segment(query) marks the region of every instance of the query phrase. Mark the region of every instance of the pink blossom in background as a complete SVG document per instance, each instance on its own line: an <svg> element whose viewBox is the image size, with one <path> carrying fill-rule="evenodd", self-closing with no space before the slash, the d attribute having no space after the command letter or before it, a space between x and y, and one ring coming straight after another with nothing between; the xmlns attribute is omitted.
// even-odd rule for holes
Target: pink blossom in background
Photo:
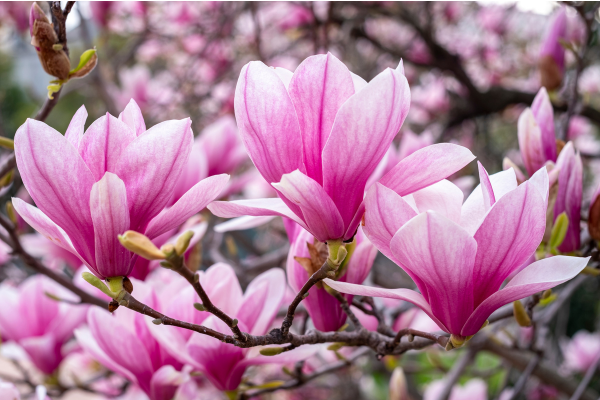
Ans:
<svg viewBox="0 0 600 400"><path fill-rule="evenodd" d="M183 366L174 358L153 338L145 321L148 317L123 307L120 308L112 314L97 307L90 307L87 316L87 322L89 327L79 328L74 332L80 346L99 362L110 370L124 377L135 385L139 386L152 400L171 400L180 383L178 371ZM160 309L160 301L151 287L140 281L133 280L135 297L140 301L155 309Z"/></svg>
<svg viewBox="0 0 600 400"><path fill-rule="evenodd" d="M312 235L295 223L295 230L293 234L287 260L287 269L288 283L294 292L298 293L308 279L325 261L328 255L326 245L322 243L316 243ZM334 331L340 328L346 321L347 316L341 308L338 300L327 292L323 285L315 285L309 291L309 296L303 302L316 329L323 331ZM359 228L356 238L356 247L340 268L344 271L338 279L343 282L360 284L367 278L377 254L377 250L369 241ZM310 254L307 243L322 251L316 259ZM344 295L350 304L353 296ZM303 258L303 265L298 262L297 257ZM309 267L305 264L313 264ZM310 274L306 269L310 268Z"/></svg>
<svg viewBox="0 0 600 400"><path fill-rule="evenodd" d="M561 346L564 359L564 365L569 371L584 374L592 365L600 355L600 334L587 332L582 330L577 332L569 341Z"/></svg>
<svg viewBox="0 0 600 400"><path fill-rule="evenodd" d="M539 57L539 61L542 84L550 90L556 89L560 84L564 73L565 63L565 49L560 42L562 40L567 40L567 22L566 7L561 6L548 27L544 39L542 43Z"/></svg>
<svg viewBox="0 0 600 400"><path fill-rule="evenodd" d="M488 400L487 391L487 385L484 380L477 378L470 380L463 385L455 385L452 389L448 400ZM427 385L423 398L425 400L438 400L444 388L445 384L445 380L438 380Z"/></svg>
<svg viewBox="0 0 600 400"><path fill-rule="evenodd" d="M116 236L128 230L138 231L153 239L179 226L220 194L228 180L228 175L218 175L198 182L173 205L165 209L187 160L193 143L189 119L165 121L147 130L141 113L135 102L131 101L117 119L109 114L93 122L84 134L84 124L88 114L83 106L76 113L64 136L43 123L29 119L15 134L15 155L24 184L39 208L34 207L17 198L12 198L15 209L32 227L61 247L77 256L98 278L125 276L131 273L137 257L121 246Z"/></svg>
<svg viewBox="0 0 600 400"><path fill-rule="evenodd" d="M531 107L524 110L519 118L518 125L518 132L519 144L521 155L527 171L531 175L542 167L548 161L556 162L557 158L556 144L553 113L553 108L545 88L541 88L534 100Z"/></svg>
<svg viewBox="0 0 600 400"><path fill-rule="evenodd" d="M24 32L30 27L29 14L31 3L29 2L17 1L12 2L4 2L0 3L0 16L6 15L13 21L18 31Z"/></svg>
<svg viewBox="0 0 600 400"><path fill-rule="evenodd" d="M583 183L583 167L580 154L574 150L573 142L568 142L561 151L556 164L558 171L558 190L554 210L554 218L556 219L562 212L566 212L569 222L566 236L563 242L558 248L561 252L570 252L578 250L580 246L580 225Z"/></svg>
<svg viewBox="0 0 600 400"><path fill-rule="evenodd" d="M20 394L18 390L14 384L10 382L4 382L0 381L0 398L7 400L19 400L21 399Z"/></svg>
<svg viewBox="0 0 600 400"><path fill-rule="evenodd" d="M208 208L216 215L227 218L245 215L282 215L294 220L320 241L350 239L354 236L363 213L363 198L367 180L380 162L407 115L410 99L408 84L403 74L402 63L395 71L388 68L368 83L348 70L336 57L329 53L307 58L293 73L281 68L269 68L259 62L252 62L243 67L236 91L235 105L238 127L250 157L267 182L271 183L278 192L279 199L242 200L231 202L213 202ZM397 190L414 190L442 179L473 159L468 150L447 145L446 156L454 158L454 163L444 163L442 168L412 168L411 162L400 163L381 179L382 183ZM425 152L413 158L419 160L413 165L430 161L427 157L432 152Z"/></svg>
<svg viewBox="0 0 600 400"><path fill-rule="evenodd" d="M6 281L0 285L0 300L3 306L0 310L0 333L3 339L16 342L26 351L34 365L45 374L52 374L56 369L64 357L63 346L73 335L73 330L84 321L88 306L72 305L49 298L45 293L49 293L60 298L73 301L79 301L77 297L57 283L42 275L36 275L27 279L17 287L13 287Z"/></svg>
<svg viewBox="0 0 600 400"><path fill-rule="evenodd" d="M466 337L477 333L491 313L503 305L557 285L575 277L586 265L589 258L557 256L535 262L522 270L500 291L501 285L512 272L520 267L535 252L543 237L545 229L549 182L546 169L542 168L528 181L518 186L512 169L490 176L479 163L480 184L463 204L463 194L459 188L445 180L407 196L401 196L380 184L373 186L366 196L365 234L380 251L406 271L418 287L420 293L407 289L385 289L333 281L327 278L324 283L341 292L358 295L395 298L411 302L427 313L440 328L457 336Z"/></svg>
<svg viewBox="0 0 600 400"><path fill-rule="evenodd" d="M111 10L112 10L115 3L112 1L93 1L95 2L90 2L90 6L92 11L92 16L95 22L102 28L107 28L111 14Z"/></svg>
<svg viewBox="0 0 600 400"><path fill-rule="evenodd" d="M71 271L75 271L83 264L78 256L62 247L56 244L51 240L38 233L31 234L25 234L20 237L23 248L35 257L39 257L43 261L45 265L53 269L59 269L66 265ZM0 250L3 246L0 243Z"/></svg>
<svg viewBox="0 0 600 400"><path fill-rule="evenodd" d="M208 176L224 173L231 173L235 171L238 166L248 158L247 154L238 131L235 119L230 114L219 118L201 131L197 139L198 145L203 151L208 161Z"/></svg>
<svg viewBox="0 0 600 400"><path fill-rule="evenodd" d="M413 307L403 312L392 322L391 326L393 330L397 331L408 328L415 329L424 332L434 332L442 330L426 313L417 307ZM373 316L364 313L359 309L352 306L352 310L365 328L372 331L377 331L378 323L377 319ZM392 299L382 299L387 301L385 304L386 308L393 308L389 301L395 301L397 306L403 301Z"/></svg>
<svg viewBox="0 0 600 400"><path fill-rule="evenodd" d="M258 348L242 349L207 336L195 334L191 331L169 326L155 326L148 323L153 335L164 348L181 362L192 366L203 373L215 387L221 390L235 390L239 385L245 370L250 366L272 363L287 364L307 358L317 350L311 346L306 346L274 356L269 357L260 355ZM268 331L282 303L286 287L284 272L279 269L272 269L256 277L249 285L243 293L233 269L227 264L217 263L204 272L200 272L200 282L215 305L233 318L237 318L240 329L253 335L263 335ZM191 285L183 280L176 280L171 283L167 291L170 295L163 294L162 298L166 300L163 311L169 316L184 321L202 325L226 334L231 334L230 329L220 320L210 313L197 311L192 305L201 301Z"/></svg>

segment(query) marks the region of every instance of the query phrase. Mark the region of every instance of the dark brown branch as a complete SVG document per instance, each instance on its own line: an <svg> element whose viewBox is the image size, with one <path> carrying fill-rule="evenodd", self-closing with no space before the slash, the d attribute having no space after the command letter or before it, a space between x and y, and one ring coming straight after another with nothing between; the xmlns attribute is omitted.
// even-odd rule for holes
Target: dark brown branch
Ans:
<svg viewBox="0 0 600 400"><path fill-rule="evenodd" d="M233 333L235 338L245 343L245 336L241 331L237 325L237 320L235 320L229 316L212 303L208 295L202 286L199 280L199 276L193 272L183 263L183 259L179 257L180 265L176 267L174 266L173 270L178 273L188 281L192 285L199 296L205 309L227 324Z"/></svg>
<svg viewBox="0 0 600 400"><path fill-rule="evenodd" d="M346 299L343 295L338 292L334 292L333 296L337 299L340 304L340 306L344 312L348 317L350 320L354 325L356 329L365 329L354 313L352 311Z"/></svg>
<svg viewBox="0 0 600 400"><path fill-rule="evenodd" d="M448 400L450 396L453 387L458 381L466 368L472 361L476 353L473 348L468 348L462 356L455 362L450 370L444 379L444 386L438 398L440 400Z"/></svg>
<svg viewBox="0 0 600 400"><path fill-rule="evenodd" d="M511 396L510 400L515 400L519 398L521 392L522 392L526 385L535 368L536 368L540 361L540 355L534 354L529 361L525 369L517 381L513 389L513 392Z"/></svg>

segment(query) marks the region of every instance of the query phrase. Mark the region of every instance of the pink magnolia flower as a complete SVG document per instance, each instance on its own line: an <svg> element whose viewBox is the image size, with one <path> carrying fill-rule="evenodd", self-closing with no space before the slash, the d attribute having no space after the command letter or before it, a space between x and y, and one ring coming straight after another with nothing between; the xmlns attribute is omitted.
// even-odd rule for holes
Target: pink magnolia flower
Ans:
<svg viewBox="0 0 600 400"><path fill-rule="evenodd" d="M533 254L542 240L545 231L549 181L546 169L542 168L528 181L518 186L512 169L490 176L480 164L480 184L462 205L462 191L449 181L444 180L408 196L403 197L378 183L366 195L365 234L380 251L406 271L416 284L421 293L406 289L383 289L333 281L326 278L325 283L338 291L351 294L394 298L409 301L422 309L445 331L459 337L466 337L477 333L491 313L503 305L557 285L571 279L585 267L589 258L556 256L532 263L512 278L504 288L500 289L503 282Z"/></svg>
<svg viewBox="0 0 600 400"><path fill-rule="evenodd" d="M441 330L441 329L427 314L417 307L413 307L406 311L401 313L393 322L391 326L395 331L407 328L415 329L426 332L433 332ZM352 306L353 311L364 327L369 330L373 331L377 331L378 325L378 321L374 316L363 313L361 310ZM383 299L387 300L386 307L391 307L387 302L401 303L401 300L389 299Z"/></svg>
<svg viewBox="0 0 600 400"><path fill-rule="evenodd" d="M576 152L572 142L568 142L561 151L557 161L556 166L559 170L558 174L558 190L554 210L554 218L556 219L562 212L566 212L569 222L566 236L562 244L557 248L562 252L570 252L578 250L580 246L580 216L582 200L583 186L583 167L581 158L579 152Z"/></svg>
<svg viewBox="0 0 600 400"><path fill-rule="evenodd" d="M557 156L553 112L553 108L546 90L543 86L539 91L534 100L531 107L524 110L518 120L518 136L521 155L527 171L531 175L542 167L548 161L556 162Z"/></svg>
<svg viewBox="0 0 600 400"><path fill-rule="evenodd" d="M487 384L481 379L470 379L465 385L454 385L449 396L449 400L487 400ZM444 379L431 382L426 388L423 399L426 400L435 400L439 399L445 384Z"/></svg>
<svg viewBox="0 0 600 400"><path fill-rule="evenodd" d="M297 294L312 274L320 268L327 258L327 248L324 243L316 242L313 236L295 223L295 230L287 260L287 269L288 283ZM340 328L345 322L347 316L341 308L338 300L327 292L322 285L315 285L309 291L309 295L303 302L316 329L323 331L334 331ZM370 271L378 251L369 241L359 228L356 238L355 249L340 268L342 272L338 279L343 282L361 284L366 278ZM352 302L353 295L345 295L348 302ZM311 254L309 246L314 250Z"/></svg>
<svg viewBox="0 0 600 400"><path fill-rule="evenodd" d="M0 330L3 340L11 340L17 343L26 351L34 365L45 374L52 374L63 359L62 347L72 336L73 330L84 321L87 310L87 306L76 306L54 300L45 295L48 293L67 300L78 301L78 298L58 284L42 275L36 275L27 279L16 288L11 286L6 282L0 285L0 300L4 306L0 309Z"/></svg>
<svg viewBox="0 0 600 400"><path fill-rule="evenodd" d="M148 317L123 307L120 308L112 314L97 307L90 307L87 316L88 327L79 328L74 332L80 346L105 367L122 376L141 388L152 400L171 400L179 384L177 380L178 372L182 365L174 358L153 338L145 321ZM135 280L134 285L137 299L155 309L160 309L160 303L158 298L151 287L140 281Z"/></svg>
<svg viewBox="0 0 600 400"><path fill-rule="evenodd" d="M251 62L243 68L236 88L235 103L236 116L241 135L250 157L261 174L278 191L279 199L259 199L212 203L208 208L216 215L229 218L244 215L282 215L294 220L320 241L350 239L354 236L363 213L363 199L366 182L384 155L407 115L410 101L409 89L401 63L396 70L386 69L368 83L348 70L346 66L334 56L329 53L310 57L303 61L294 73L281 68L270 68L259 62ZM456 160L452 163L442 163L430 157L434 151L427 151L398 165L381 179L384 184L398 191L415 190L442 179L455 171L456 164L463 166L472 159L469 150L447 144L447 154Z"/></svg>
<svg viewBox="0 0 600 400"><path fill-rule="evenodd" d="M195 334L191 331L169 326L155 326L150 323L151 332L159 343L171 354L181 362L192 366L203 373L219 390L234 390L239 386L244 372L248 366L272 363L292 363L307 357L317 350L309 348L301 348L270 357L260 355L257 348L249 349L242 349L205 335ZM286 288L284 272L279 269L272 269L260 275L251 282L244 293L232 268L228 264L218 263L209 268L206 272L200 272L200 280L212 301L222 310L233 318L237 318L240 329L253 335L263 335L268 331L281 305ZM171 300L165 304L164 312L173 318L205 326L223 333L231 334L230 329L219 319L207 312L199 312L192 305L201 301L191 285L183 280L176 280L163 293L162 298Z"/></svg>
<svg viewBox="0 0 600 400"><path fill-rule="evenodd" d="M585 373L592 365L600 355L600 333L590 333L586 331L578 331L569 342L562 346L563 353L565 360L565 365L567 369L574 372Z"/></svg>
<svg viewBox="0 0 600 400"><path fill-rule="evenodd" d="M198 182L170 208L165 208L189 155L193 140L189 119L166 121L146 130L140 110L132 100L118 119L108 114L92 123L84 135L84 125L87 115L85 108L81 107L72 120L64 136L44 123L29 119L15 134L15 156L24 184L39 208L34 207L17 198L13 198L14 207L26 222L56 244L78 256L89 269L100 278L129 275L137 257L122 247L116 236L130 229L140 232L152 239L177 227L217 197L228 181L228 175L218 175Z"/></svg>
<svg viewBox="0 0 600 400"><path fill-rule="evenodd" d="M46 266L55 269L59 269L66 265L71 271L76 271L83 264L78 256L67 250L46 237L38 233L24 234L20 237L22 245L26 251L34 257L41 258ZM3 247L0 243L0 249Z"/></svg>

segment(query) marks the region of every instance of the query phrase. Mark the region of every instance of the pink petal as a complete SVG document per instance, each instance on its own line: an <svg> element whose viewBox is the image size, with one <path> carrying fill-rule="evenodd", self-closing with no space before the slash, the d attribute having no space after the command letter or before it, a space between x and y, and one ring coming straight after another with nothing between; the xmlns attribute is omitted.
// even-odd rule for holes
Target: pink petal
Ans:
<svg viewBox="0 0 600 400"><path fill-rule="evenodd" d="M122 154L126 148L136 137L134 132L125 124L114 117L107 113L106 115L93 122L87 130L81 141L79 148L79 153L93 174L96 181L98 181L103 177L105 172L116 172L117 164Z"/></svg>
<svg viewBox="0 0 600 400"><path fill-rule="evenodd" d="M405 266L418 276L427 288L427 297L433 313L449 329L450 333L458 334L474 308L473 289L473 265L477 248L477 242L462 228L457 224L434 212L429 211L415 217L401 228L392 239L390 246L395 257Z"/></svg>
<svg viewBox="0 0 600 400"><path fill-rule="evenodd" d="M284 84L284 85L287 91L288 90L290 82L293 76L293 72L282 67L271 67L273 68L275 72Z"/></svg>
<svg viewBox="0 0 600 400"><path fill-rule="evenodd" d="M144 234L152 239L179 226L189 218L203 209L212 201L218 197L229 181L229 175L225 174L221 174L204 179L196 184L187 192L171 207L164 210L150 222Z"/></svg>
<svg viewBox="0 0 600 400"><path fill-rule="evenodd" d="M133 332L125 327L111 314L99 308L93 307L88 311L88 323L92 334L98 346L106 355L109 358L135 376L138 384L147 393L149 393L149 386L153 371L152 361L144 345L140 345L140 338Z"/></svg>
<svg viewBox="0 0 600 400"><path fill-rule="evenodd" d="M318 183L309 177L297 170L291 173L283 175L280 183L273 183L272 186L282 193L288 200L299 207L309 231L320 241L324 242L331 239L341 239L345 232L344 227L344 223L336 206L332 200Z"/></svg>
<svg viewBox="0 0 600 400"><path fill-rule="evenodd" d="M408 289L388 289L361 285L335 281L327 278L323 281L330 287L340 292L355 295L375 297L380 297L407 301L415 305L421 309L430 317L445 331L449 331L445 327L443 323L434 316L432 312L431 307L424 297L418 292Z"/></svg>
<svg viewBox="0 0 600 400"><path fill-rule="evenodd" d="M127 189L127 197L131 222L130 229L144 232L147 225L165 206L169 200L178 178L187 161L193 141L193 137L190 128L190 119L166 121L154 126L133 141L123 152L116 169L118 175L124 182Z"/></svg>
<svg viewBox="0 0 600 400"><path fill-rule="evenodd" d="M521 114L518 121L518 134L519 146L524 165L525 165L527 172L531 175L545 164L547 160L545 155L543 142L542 144L541 130L531 109L527 108Z"/></svg>
<svg viewBox="0 0 600 400"><path fill-rule="evenodd" d="M542 240L546 225L546 211L543 200L536 189L526 182L504 196L494 205L473 237L477 242L477 255L473 272L475 280L475 304L478 305L498 290L503 281L517 268L523 264L535 251Z"/></svg>
<svg viewBox="0 0 600 400"><path fill-rule="evenodd" d="M288 207L280 198L266 198L264 199L254 199L231 201L215 201L206 206L210 211L217 216L225 218L230 218L248 215L249 216L280 216L289 218L303 227L307 225L295 214Z"/></svg>
<svg viewBox="0 0 600 400"><path fill-rule="evenodd" d="M79 260L90 268L92 268L75 250L71 241L62 228L57 225L40 210L37 208L30 205L18 198L13 197L12 200L13 205L18 214L32 227L51 242L77 256ZM93 260L91 265L95 265L95 260Z"/></svg>
<svg viewBox="0 0 600 400"><path fill-rule="evenodd" d="M126 378L134 384L138 383L135 375L127 369L122 366L104 352L100 347L89 328L85 327L75 329L74 333L79 345L97 361L108 369Z"/></svg>
<svg viewBox="0 0 600 400"><path fill-rule="evenodd" d="M306 174L321 185L323 184L323 173L322 152L329 137L338 111L344 102L355 93L352 78L348 69L342 62L330 53L325 55L317 55L309 57L300 64L294 73L289 85L288 91L296 112L302 137L304 164L306 168Z"/></svg>
<svg viewBox="0 0 600 400"><path fill-rule="evenodd" d="M125 185L118 176L110 172L106 172L103 178L93 185L90 198L90 206L95 233L96 267L99 273L104 277L128 276L134 265L130 263L132 254L119 243L118 236L128 230L130 225L129 211L127 207L127 197Z"/></svg>
<svg viewBox="0 0 600 400"><path fill-rule="evenodd" d="M94 240L93 227L89 205L89 194L95 181L92 174L71 143L58 132L41 122L29 119L20 127L15 136L15 154L18 168L28 191L40 210L56 223L57 221L71 239L76 250L89 263L93 263L94 257Z"/></svg>
<svg viewBox="0 0 600 400"><path fill-rule="evenodd" d="M65 137L77 150L84 134L84 128L85 124L88 114L86 108L82 105L75 114L72 119L65 133Z"/></svg>
<svg viewBox="0 0 600 400"><path fill-rule="evenodd" d="M402 196L412 193L448 177L462 168L476 158L470 150L464 147L448 143L441 143L425 147L416 151L402 160L381 179L380 183L396 192Z"/></svg>
<svg viewBox="0 0 600 400"><path fill-rule="evenodd" d="M364 230L365 234L374 245L386 256L393 261L396 262L391 250L390 245L391 240L397 231L407 222L417 214L409 204L400 196L392 190L377 182L367 193L365 200L366 205Z"/></svg>
<svg viewBox="0 0 600 400"><path fill-rule="evenodd" d="M531 109L540 128L542 145L546 160L556 161L557 154L553 107L548 95L546 88L542 87L536 95L532 104Z"/></svg>
<svg viewBox="0 0 600 400"><path fill-rule="evenodd" d="M478 160L478 166L480 182L480 186L482 190L484 208L486 212L493 206L496 201L493 190L488 173L480 162Z"/></svg>
<svg viewBox="0 0 600 400"><path fill-rule="evenodd" d="M172 400L183 378L181 373L175 370L174 366L168 365L164 365L155 372L152 377L150 383L150 396L151 400Z"/></svg>
<svg viewBox="0 0 600 400"><path fill-rule="evenodd" d="M410 107L410 90L405 77L394 70L388 69L378 75L364 88L347 100L338 111L328 140L323 150L323 187L336 205L345 224L350 223L363 199L366 182L375 169L402 125Z"/></svg>
<svg viewBox="0 0 600 400"><path fill-rule="evenodd" d="M485 217L486 211L483 198L483 193L480 185L478 185L464 203L462 207L460 224L469 233L474 234ZM498 200L507 193L517 188L517 180L513 169L509 169L489 176L490 181L493 189L495 199Z"/></svg>
<svg viewBox="0 0 600 400"><path fill-rule="evenodd" d="M351 72L350 73L353 81L354 91L356 93L357 93L369 84L361 77Z"/></svg>
<svg viewBox="0 0 600 400"><path fill-rule="evenodd" d="M53 373L59 365L62 360L61 349L63 343L57 343L53 334L49 333L42 336L26 338L19 341L19 344L27 353L36 367L45 374L49 375Z"/></svg>
<svg viewBox="0 0 600 400"><path fill-rule="evenodd" d="M450 181L444 179L432 185L419 190L412 195L419 212L424 212L428 210L432 210L457 223L460 221L461 209L464 195L461 189Z"/></svg>
<svg viewBox="0 0 600 400"><path fill-rule="evenodd" d="M555 219L561 212L566 212L569 222L566 238L558 248L561 252L569 252L578 250L580 246L580 215L582 198L583 176L583 168L580 154L575 152L572 142L568 142L559 155L556 166L559 170L558 185L558 191L554 208L554 215Z"/></svg>
<svg viewBox="0 0 600 400"><path fill-rule="evenodd" d="M213 303L223 311L229 315L236 315L243 301L243 293L237 277L232 267L224 263L217 263L207 269L205 273L201 276L200 281Z"/></svg>
<svg viewBox="0 0 600 400"><path fill-rule="evenodd" d="M536 171L533 175L529 180L530 185L536 189L540 194L545 204L547 204L549 193L550 181L548 171L546 167L543 167Z"/></svg>
<svg viewBox="0 0 600 400"><path fill-rule="evenodd" d="M16 341L21 338L30 335L33 327L28 318L28 316L20 312L15 312L21 303L21 297L18 289L10 285L5 281L0 286L0 301L3 307L0 307L0 332L2 332L4 340L12 340Z"/></svg>
<svg viewBox="0 0 600 400"><path fill-rule="evenodd" d="M226 232L251 229L266 224L275 218L275 216L244 216L236 218L230 220L216 225L214 227L215 232Z"/></svg>
<svg viewBox="0 0 600 400"><path fill-rule="evenodd" d="M136 136L139 136L145 132L146 128L143 116L139 107L133 98L131 99L122 113L120 113L118 119L126 124L134 132Z"/></svg>
<svg viewBox="0 0 600 400"><path fill-rule="evenodd" d="M302 143L298 121L294 107L283 83L274 70L259 62L249 62L242 70L237 84L234 103L235 113L238 125L245 147L255 165L267 182L279 182L282 175L302 167Z"/></svg>
<svg viewBox="0 0 600 400"><path fill-rule="evenodd" d="M272 269L263 273L254 279L248 286L244 295L244 301L238 313L238 318L244 322L248 329L250 334L257 335L262 335L266 333L271 325L282 303L286 289L285 273L280 269ZM258 311L252 319L246 317L254 310ZM265 295L260 299L255 297L254 293L262 293Z"/></svg>
<svg viewBox="0 0 600 400"><path fill-rule="evenodd" d="M489 297L477 307L466 323L462 331L463 336L473 335L479 330L487 318L497 309L513 301L524 298L538 292L546 290L561 284L571 279L584 269L591 257L584 258L561 256L554 256L533 263L524 269L518 274L501 290Z"/></svg>

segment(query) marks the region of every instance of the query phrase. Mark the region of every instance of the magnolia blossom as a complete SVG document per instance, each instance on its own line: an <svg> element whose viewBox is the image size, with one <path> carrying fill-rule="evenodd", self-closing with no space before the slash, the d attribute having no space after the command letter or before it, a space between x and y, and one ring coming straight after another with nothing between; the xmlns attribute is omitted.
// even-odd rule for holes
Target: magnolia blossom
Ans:
<svg viewBox="0 0 600 400"><path fill-rule="evenodd" d="M153 338L145 321L144 315L122 307L112 314L97 307L91 307L88 312L87 319L88 327L76 329L75 335L81 347L105 367L124 377L134 384L138 386L153 400L171 400L175 393L180 382L178 370L183 366L173 357ZM145 304L155 309L160 309L160 301L150 286L136 280L134 284L137 298Z"/></svg>
<svg viewBox="0 0 600 400"><path fill-rule="evenodd" d="M491 313L503 305L557 285L571 279L585 267L589 258L557 256L532 263L513 277L504 288L500 289L502 283L534 253L541 241L545 231L549 181L546 169L542 168L528 181L518 186L512 169L490 176L479 163L480 184L463 205L463 195L460 189L446 179L404 198L379 183L370 189L366 197L365 234L380 251L406 271L416 284L420 293L407 289L383 289L333 281L327 278L324 283L341 292L358 295L395 298L411 302L427 313L441 329L458 337L466 337L477 333Z"/></svg>
<svg viewBox="0 0 600 400"><path fill-rule="evenodd" d="M20 394L18 390L14 384L9 382L0 382L0 398L7 400L19 400L21 399Z"/></svg>
<svg viewBox="0 0 600 400"><path fill-rule="evenodd" d="M566 368L571 371L581 373L585 373L594 363L599 356L600 358L600 334L596 333L590 333L586 331L578 331L569 342L562 346L565 363Z"/></svg>
<svg viewBox="0 0 600 400"><path fill-rule="evenodd" d="M43 275L36 275L27 279L16 288L5 282L0 285L0 301L3 305L0 309L0 333L3 340L15 341L26 351L34 365L45 374L52 374L56 369L64 357L63 346L72 336L73 330L84 321L88 306L76 306L49 298L46 293L71 301L78 301L78 297Z"/></svg>
<svg viewBox="0 0 600 400"><path fill-rule="evenodd" d="M177 227L217 197L227 183L228 175L219 175L200 181L188 191L170 208L165 209L192 147L192 136L189 119L165 121L147 130L140 111L132 100L118 119L108 114L92 123L84 135L84 124L87 117L86 109L82 106L73 118L64 136L44 123L29 119L20 127L15 136L15 156L24 184L39 208L34 207L17 198L12 198L15 209L31 226L59 246L73 253L96 275L101 278L129 275L137 257L120 245L117 236L127 230L139 231L152 239Z"/></svg>
<svg viewBox="0 0 600 400"><path fill-rule="evenodd" d="M329 53L306 58L294 73L282 68L270 68L259 62L251 62L243 68L236 88L235 109L239 129L250 157L261 174L278 191L279 199L259 199L212 203L208 208L220 217L276 215L286 216L299 224L321 242L351 239L355 234L364 210L363 197L367 181L385 154L407 115L410 101L410 93L401 62L396 70L387 68L368 83L350 71L339 59ZM469 151L458 146L446 144L427 148L406 158L380 180L383 184L404 195L445 178L474 159Z"/></svg>
<svg viewBox="0 0 600 400"><path fill-rule="evenodd" d="M449 396L449 400L487 400L487 384L481 379L472 379L463 385L454 385ZM438 380L429 384L426 388L423 398L425 400L439 400L445 385L445 380Z"/></svg>
<svg viewBox="0 0 600 400"><path fill-rule="evenodd" d="M566 237L558 249L563 252L570 252L578 250L580 246L580 218L583 188L583 167L581 158L579 153L575 151L574 147L572 142L568 142L561 151L556 164L558 171L558 190L554 210L554 218L556 219L561 213L565 212L569 220Z"/></svg>
<svg viewBox="0 0 600 400"><path fill-rule="evenodd" d="M539 91L534 100L531 107L524 110L519 118L518 125L518 133L519 145L523 162L528 173L531 175L543 166L549 161L555 162L557 158L553 108L547 93L546 89L542 87Z"/></svg>
<svg viewBox="0 0 600 400"><path fill-rule="evenodd" d="M220 390L232 391L239 386L244 372L248 366L270 363L291 363L304 359L316 351L314 346L303 347L274 356L269 357L260 355L258 348L242 349L208 336L195 334L191 331L175 327L154 325L149 323L150 330L160 345L181 362L187 364L200 371ZM244 293L232 268L225 263L218 263L209 268L206 272L200 272L200 281L214 304L232 318L237 318L240 329L253 335L263 335L268 331L281 305L286 288L284 272L279 269L272 269L260 275L251 282ZM192 305L201 301L188 282L181 279L173 281L162 294L162 298L167 300L164 306L164 312L171 317L184 321L202 325L226 334L231 334L230 328L222 321L210 313L198 311Z"/></svg>
<svg viewBox="0 0 600 400"><path fill-rule="evenodd" d="M295 232L290 236L291 246L287 261L287 269L288 283L295 292L298 293L309 277L319 269L327 259L328 254L326 244L315 240L313 236L295 223ZM345 323L347 315L341 308L338 300L327 292L322 284L318 284L309 289L309 295L303 302L316 329L323 331L334 331L338 329ZM344 262L338 271L338 281L360 284L364 281L370 271L377 253L376 249L359 229L353 244L354 248L350 255ZM345 295L347 301L351 304L353 296Z"/></svg>

